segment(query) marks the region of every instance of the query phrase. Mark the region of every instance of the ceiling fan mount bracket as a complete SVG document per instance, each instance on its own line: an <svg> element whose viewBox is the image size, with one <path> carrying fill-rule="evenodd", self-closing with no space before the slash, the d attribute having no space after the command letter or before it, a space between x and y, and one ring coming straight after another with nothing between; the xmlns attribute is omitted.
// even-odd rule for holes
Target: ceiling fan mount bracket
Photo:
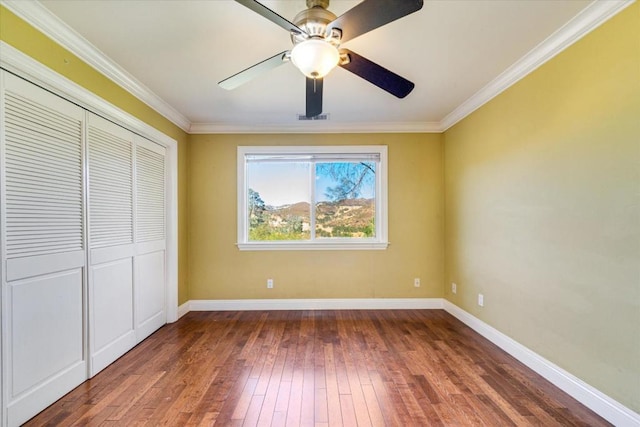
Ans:
<svg viewBox="0 0 640 427"><path fill-rule="evenodd" d="M306 0L306 4L308 9L315 8L320 8L327 9L329 6L330 0Z"/></svg>

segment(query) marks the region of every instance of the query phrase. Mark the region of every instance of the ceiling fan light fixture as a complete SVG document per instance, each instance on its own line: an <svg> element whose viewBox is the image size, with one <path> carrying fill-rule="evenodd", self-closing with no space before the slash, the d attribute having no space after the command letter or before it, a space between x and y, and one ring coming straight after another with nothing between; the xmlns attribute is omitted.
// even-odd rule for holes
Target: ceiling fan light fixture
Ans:
<svg viewBox="0 0 640 427"><path fill-rule="evenodd" d="M338 50L336 46L322 39L312 38L301 42L295 45L291 52L291 60L296 67L306 76L310 78L322 78L338 65L340 58Z"/></svg>

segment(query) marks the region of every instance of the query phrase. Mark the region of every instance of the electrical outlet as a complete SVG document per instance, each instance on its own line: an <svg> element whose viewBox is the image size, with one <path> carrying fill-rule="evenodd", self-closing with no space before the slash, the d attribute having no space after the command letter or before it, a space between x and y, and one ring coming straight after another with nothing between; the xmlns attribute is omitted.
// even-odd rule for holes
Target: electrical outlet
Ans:
<svg viewBox="0 0 640 427"><path fill-rule="evenodd" d="M416 287L416 288L421 286L421 283L420 278L414 278L414 287Z"/></svg>
<svg viewBox="0 0 640 427"><path fill-rule="evenodd" d="M457 292L457 284L452 282L451 285L451 290L453 294L456 294Z"/></svg>
<svg viewBox="0 0 640 427"><path fill-rule="evenodd" d="M483 294L478 294L478 305L481 307L485 306L484 305L484 299Z"/></svg>
<svg viewBox="0 0 640 427"><path fill-rule="evenodd" d="M273 279L267 279L267 287L268 289L272 289L274 287L274 283Z"/></svg>

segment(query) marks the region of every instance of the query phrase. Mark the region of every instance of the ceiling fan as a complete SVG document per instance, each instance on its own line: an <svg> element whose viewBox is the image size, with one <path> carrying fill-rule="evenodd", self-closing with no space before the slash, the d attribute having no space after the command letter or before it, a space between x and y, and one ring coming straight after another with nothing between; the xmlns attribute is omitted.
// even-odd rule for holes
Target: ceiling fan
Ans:
<svg viewBox="0 0 640 427"><path fill-rule="evenodd" d="M296 15L292 23L256 0L234 0L290 32L293 48L275 55L217 83L224 89L231 90L251 80L262 73L275 68L287 62L292 62L306 77L306 118L314 118L322 113L323 79L336 65L351 72L399 98L403 98L409 94L415 86L412 82L367 59L347 49L341 48L341 44L372 30L422 9L423 0L365 0L338 17L327 9L330 0L306 0L307 8Z"/></svg>

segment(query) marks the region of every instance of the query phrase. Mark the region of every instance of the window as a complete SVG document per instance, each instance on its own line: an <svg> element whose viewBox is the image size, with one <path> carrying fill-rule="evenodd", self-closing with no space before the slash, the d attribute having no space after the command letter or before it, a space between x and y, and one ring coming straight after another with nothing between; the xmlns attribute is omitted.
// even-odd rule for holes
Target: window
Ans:
<svg viewBox="0 0 640 427"><path fill-rule="evenodd" d="M387 244L387 146L358 146L248 147L238 147L238 247L243 250L338 249L385 249Z"/></svg>

